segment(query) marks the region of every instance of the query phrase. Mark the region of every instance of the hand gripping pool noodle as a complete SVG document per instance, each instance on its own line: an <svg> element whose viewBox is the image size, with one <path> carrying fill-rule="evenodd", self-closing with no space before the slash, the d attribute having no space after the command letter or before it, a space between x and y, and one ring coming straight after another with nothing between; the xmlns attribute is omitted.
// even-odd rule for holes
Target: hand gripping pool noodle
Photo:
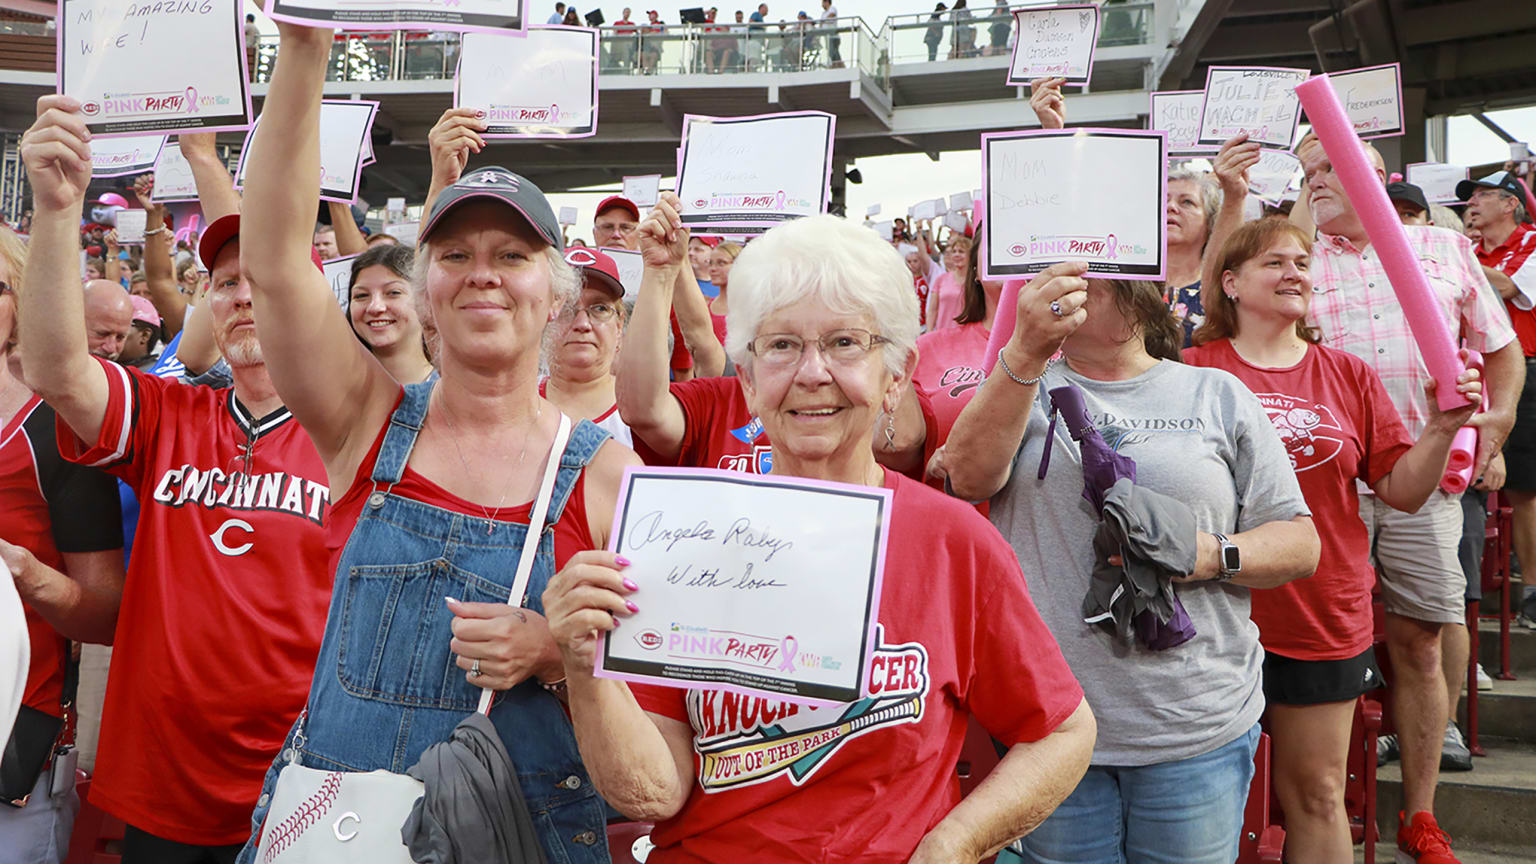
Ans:
<svg viewBox="0 0 1536 864"><path fill-rule="evenodd" d="M1459 429L1453 439L1447 465L1439 487L1449 494L1458 495L1466 491L1473 479L1472 474L1478 442L1478 428L1470 425ZM1477 351L1469 351L1467 366L1483 372L1484 364L1482 356ZM1478 413L1486 412L1490 406L1486 394Z"/></svg>
<svg viewBox="0 0 1536 864"><path fill-rule="evenodd" d="M1464 368L1457 356L1457 349L1433 293L1408 242L1407 235L1326 75L1317 75L1297 86L1296 92L1318 138L1384 267L1425 363L1437 383L1436 400L1443 411L1466 405L1468 401L1456 391L1457 378Z"/></svg>

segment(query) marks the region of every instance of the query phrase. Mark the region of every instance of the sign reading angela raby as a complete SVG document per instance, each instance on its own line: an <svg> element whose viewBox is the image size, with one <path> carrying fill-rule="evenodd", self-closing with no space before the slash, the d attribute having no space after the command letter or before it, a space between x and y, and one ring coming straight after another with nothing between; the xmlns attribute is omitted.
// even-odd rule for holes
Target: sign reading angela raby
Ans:
<svg viewBox="0 0 1536 864"><path fill-rule="evenodd" d="M1088 83L1099 30L1099 8L1092 5L1074 5L1014 10L1016 38L1006 84L1027 87L1033 79L1045 77L1062 77L1069 83Z"/></svg>
<svg viewBox="0 0 1536 864"><path fill-rule="evenodd" d="M83 117L94 137L140 135L150 132L244 130L252 121L241 33L242 7L236 0L59 0L57 34L57 90L81 100Z"/></svg>
<svg viewBox="0 0 1536 864"><path fill-rule="evenodd" d="M888 489L707 469L630 468L624 475L611 550L633 561L624 574L642 587L641 610L599 641L596 675L701 690L724 690L781 700L821 703L853 702L867 695L868 672L874 649L891 495Z"/></svg>
<svg viewBox="0 0 1536 864"><path fill-rule="evenodd" d="M481 136L488 138L576 138L596 135L598 98L597 69L598 33L595 29L567 27L533 27L524 36L495 33L470 33L461 38L462 51L455 83L455 106L478 109L488 124Z"/></svg>
<svg viewBox="0 0 1536 864"><path fill-rule="evenodd" d="M1225 140L1245 132L1251 141L1270 147L1288 149L1293 142L1301 110L1294 88L1311 75L1307 69L1260 67L1234 67L1214 66L1209 68L1200 124L1199 144L1220 146Z"/></svg>
<svg viewBox="0 0 1536 864"><path fill-rule="evenodd" d="M767 228L789 220L824 212L830 188L835 116L817 110L732 118L685 115L677 190L683 206L682 221L686 227L710 230L720 228Z"/></svg>
<svg viewBox="0 0 1536 864"><path fill-rule="evenodd" d="M1164 239L1165 233L1166 140L1163 132L1087 128L983 134L982 138L984 223L983 279L1000 280L1035 274L1060 261L1085 261L1091 273L1134 279L1162 279L1165 275Z"/></svg>
<svg viewBox="0 0 1536 864"><path fill-rule="evenodd" d="M527 0L266 0L265 11L270 18L314 26L335 27L352 30L381 30L416 29L457 31L520 31L525 29Z"/></svg>

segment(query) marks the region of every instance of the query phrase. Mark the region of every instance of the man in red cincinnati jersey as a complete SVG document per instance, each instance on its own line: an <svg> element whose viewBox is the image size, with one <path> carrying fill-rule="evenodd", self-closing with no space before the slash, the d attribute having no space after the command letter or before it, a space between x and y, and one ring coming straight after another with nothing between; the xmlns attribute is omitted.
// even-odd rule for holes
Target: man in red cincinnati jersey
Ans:
<svg viewBox="0 0 1536 864"><path fill-rule="evenodd" d="M123 853L124 864L233 861L250 832L250 817L267 770L306 697L332 591L321 525L329 504L327 479L318 453L274 393L257 342L249 287L239 274L238 213L218 217L203 233L198 251L212 278L207 300L216 342L233 371L234 388L191 387L91 357L86 350L77 272L79 218L91 170L86 130L76 98L50 95L38 100L38 118L21 145L37 207L25 280L32 295L19 316L24 366L30 382L58 413L59 450L72 461L104 468L134 487L142 506L120 610L91 800L128 824Z"/></svg>

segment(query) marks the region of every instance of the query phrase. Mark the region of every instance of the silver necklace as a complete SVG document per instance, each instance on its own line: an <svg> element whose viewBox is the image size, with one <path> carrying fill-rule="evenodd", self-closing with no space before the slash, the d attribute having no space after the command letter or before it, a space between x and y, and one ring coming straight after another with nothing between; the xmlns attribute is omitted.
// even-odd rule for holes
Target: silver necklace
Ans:
<svg viewBox="0 0 1536 864"><path fill-rule="evenodd" d="M467 478L474 476L464 455L458 440L458 427L446 402L446 398L440 397L438 401L443 405L444 417L452 433L451 438L456 453ZM488 510L476 501L476 506L481 509L487 521L487 536L492 535L495 525L495 516L499 516L508 491L504 489L496 507L492 510ZM532 432L536 428L542 412L542 399L536 403L536 417L525 433L523 445L517 461L518 467L523 464Z"/></svg>

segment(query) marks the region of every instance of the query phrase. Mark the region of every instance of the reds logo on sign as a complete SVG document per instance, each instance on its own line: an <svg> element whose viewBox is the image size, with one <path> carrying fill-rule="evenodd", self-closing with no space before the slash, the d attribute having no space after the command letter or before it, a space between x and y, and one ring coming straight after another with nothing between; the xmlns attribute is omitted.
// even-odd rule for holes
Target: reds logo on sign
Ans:
<svg viewBox="0 0 1536 864"><path fill-rule="evenodd" d="M648 629L636 635L635 640L641 647L647 650L657 650L662 646L664 640L661 634L654 630Z"/></svg>
<svg viewBox="0 0 1536 864"><path fill-rule="evenodd" d="M1295 472L1300 473L1327 463L1336 457L1343 448L1344 431L1331 408L1323 404L1283 394L1263 393L1256 394L1285 446Z"/></svg>

